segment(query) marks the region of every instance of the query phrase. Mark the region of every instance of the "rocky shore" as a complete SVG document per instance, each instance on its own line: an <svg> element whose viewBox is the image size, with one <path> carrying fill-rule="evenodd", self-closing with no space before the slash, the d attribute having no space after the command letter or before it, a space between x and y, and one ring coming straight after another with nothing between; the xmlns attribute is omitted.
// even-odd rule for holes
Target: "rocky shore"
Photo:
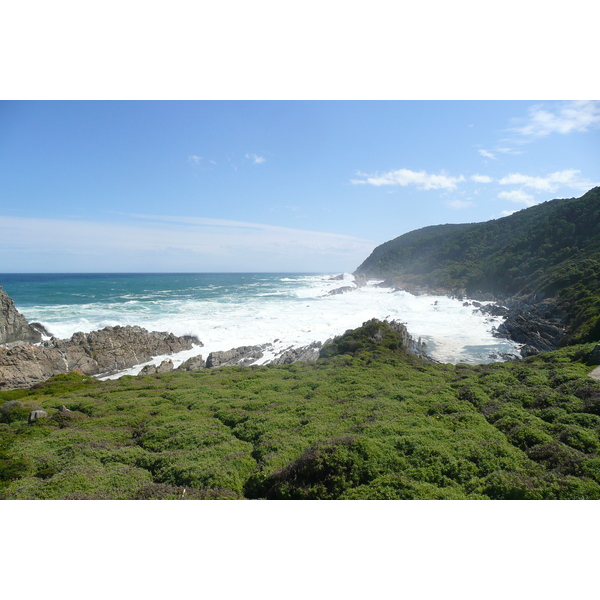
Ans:
<svg viewBox="0 0 600 600"><path fill-rule="evenodd" d="M473 306L473 310L486 314L505 317L505 321L491 333L496 337L509 339L521 345L520 353L523 358L545 352L558 349L567 332L564 323L565 315L553 300L540 298L535 294L525 296L505 297L499 298L490 293L478 291L467 294L466 290L435 287L419 286L404 282L401 278L390 277L378 285L398 291L406 291L414 295L443 295L460 300L465 300L465 305ZM480 302L492 302L484 305Z"/></svg>
<svg viewBox="0 0 600 600"><path fill-rule="evenodd" d="M13 301L0 289L0 390L30 387L55 375L77 370L87 375L109 376L149 361L158 356L175 354L203 344L194 336L178 336L165 332L150 332L138 326L110 327L89 333L76 332L68 341L52 337L39 325L30 323L15 309ZM462 300L476 311L506 318L493 334L497 336L513 340L521 345L520 353L524 357L558 348L566 332L561 324L562 315L553 303L532 298L510 298L499 301L489 294L476 295L478 299L467 298L464 290L436 290L406 286L392 278L378 285L417 294L443 294ZM231 366L250 366L271 353L267 363L281 365L302 361L317 361L325 344L314 342L306 346L296 348L290 347L273 355L273 344L239 347L224 351L211 352L205 360L199 355L191 357L177 368L181 370L193 370ZM411 338L400 323L401 334L406 335L405 346L411 352L428 359L424 344ZM167 372L175 368L172 360L166 359L159 365L147 365L140 372L140 376ZM343 286L328 293L336 294L354 291L367 284L366 276L357 276L350 286ZM484 300L493 304L481 304Z"/></svg>
<svg viewBox="0 0 600 600"><path fill-rule="evenodd" d="M76 332L68 341L52 338L35 345L25 342L13 342L0 347L0 390L30 387L55 375L77 370L86 375L109 375L145 362L156 356L189 350L195 345L202 344L195 336L186 336L178 337L171 333L161 332L150 332L138 326L116 326L89 333Z"/></svg>

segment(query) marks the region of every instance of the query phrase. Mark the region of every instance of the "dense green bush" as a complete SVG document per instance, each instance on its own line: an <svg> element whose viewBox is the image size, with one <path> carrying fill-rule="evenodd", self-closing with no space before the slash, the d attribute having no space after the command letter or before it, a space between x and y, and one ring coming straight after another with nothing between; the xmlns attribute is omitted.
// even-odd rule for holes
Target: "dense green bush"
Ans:
<svg viewBox="0 0 600 600"><path fill-rule="evenodd" d="M574 347L520 361L480 366L429 364L386 342L386 331L376 326L346 337L363 344L362 350L330 356L314 363L248 368L237 367L99 382L60 379L3 402L0 415L0 498L157 499L311 498L316 499L559 499L600 497L600 383L587 377L592 367L585 363L593 345ZM49 417L29 425L26 418L32 405L46 410Z"/></svg>

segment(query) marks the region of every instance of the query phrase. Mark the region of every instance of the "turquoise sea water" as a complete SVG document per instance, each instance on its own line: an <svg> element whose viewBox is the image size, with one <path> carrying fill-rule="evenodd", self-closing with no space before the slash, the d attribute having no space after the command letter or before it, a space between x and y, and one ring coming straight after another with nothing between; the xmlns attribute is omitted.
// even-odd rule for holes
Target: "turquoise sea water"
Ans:
<svg viewBox="0 0 600 600"><path fill-rule="evenodd" d="M347 273L342 281L323 274L247 273L185 274L0 274L0 283L27 319L40 322L56 337L67 338L77 331L91 331L110 325L139 325L150 330L196 335L205 346L194 351L205 356L212 350L225 350L238 346L270 343L275 353L292 346L306 345L314 341L324 341L372 318L396 319L406 323L410 334L427 342L429 353L438 360L446 362L487 362L498 359L500 353L515 351L515 344L492 337L491 329L502 321L479 314L459 301L441 296L417 296L371 285L344 294L326 295L340 286L352 286L353 277Z"/></svg>

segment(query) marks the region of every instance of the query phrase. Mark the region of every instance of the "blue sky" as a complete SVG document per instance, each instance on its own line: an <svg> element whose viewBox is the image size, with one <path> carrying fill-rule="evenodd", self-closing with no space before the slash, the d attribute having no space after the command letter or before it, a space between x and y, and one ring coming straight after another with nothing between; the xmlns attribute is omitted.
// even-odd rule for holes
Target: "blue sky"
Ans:
<svg viewBox="0 0 600 600"><path fill-rule="evenodd" d="M600 102L557 101L2 101L0 107L0 272L191 271L276 271L333 272L354 270L375 246L408 231L428 225L490 220L550 199L578 197L600 183Z"/></svg>

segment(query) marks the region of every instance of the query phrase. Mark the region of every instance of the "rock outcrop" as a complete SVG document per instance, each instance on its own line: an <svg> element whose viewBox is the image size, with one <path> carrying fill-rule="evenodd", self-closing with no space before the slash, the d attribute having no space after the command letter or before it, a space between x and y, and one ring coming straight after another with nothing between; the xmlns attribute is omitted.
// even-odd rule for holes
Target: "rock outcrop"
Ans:
<svg viewBox="0 0 600 600"><path fill-rule="evenodd" d="M354 291L358 289L367 285L368 281L366 275L356 275L353 281L353 285L349 286L343 286L332 290L328 292L325 296L329 296L342 294ZM329 278L330 281L339 280L344 280L344 274L338 276Z"/></svg>
<svg viewBox="0 0 600 600"><path fill-rule="evenodd" d="M171 333L161 332L150 332L138 326L116 326L89 333L76 332L69 340L50 339L38 345L20 344L10 348L0 347L0 390L29 387L59 373L66 373L76 369L87 375L112 374L145 362L156 356L175 353L190 349L196 344L201 344L195 336L178 337Z"/></svg>
<svg viewBox="0 0 600 600"><path fill-rule="evenodd" d="M171 359L165 359L158 365L147 365L143 367L139 374L140 375L148 375L161 374L166 373L174 369L174 365Z"/></svg>
<svg viewBox="0 0 600 600"><path fill-rule="evenodd" d="M40 332L31 327L21 313L15 308L13 300L4 292L0 285L0 344L3 344L20 341L32 343L37 343L41 341L42 337Z"/></svg>
<svg viewBox="0 0 600 600"><path fill-rule="evenodd" d="M192 357L186 361L181 364L176 370L190 371L194 371L199 370L206 368L206 363L201 354L196 356Z"/></svg>
<svg viewBox="0 0 600 600"><path fill-rule="evenodd" d="M506 319L494 332L494 336L507 338L523 345L521 352L522 358L542 352L557 350L566 334L566 330L562 323L563 315L554 302L536 302L535 298L510 299L506 303L507 307L505 315Z"/></svg>
<svg viewBox="0 0 600 600"><path fill-rule="evenodd" d="M260 346L243 346L225 351L210 352L206 361L206 368L214 368L226 366L248 366L264 356L264 350L271 344Z"/></svg>
<svg viewBox="0 0 600 600"><path fill-rule="evenodd" d="M319 358L320 350L322 346L322 342L314 342L308 345L296 348L290 348L286 350L274 359L270 361L270 364L279 365L285 365L297 362L310 362L315 361Z"/></svg>

